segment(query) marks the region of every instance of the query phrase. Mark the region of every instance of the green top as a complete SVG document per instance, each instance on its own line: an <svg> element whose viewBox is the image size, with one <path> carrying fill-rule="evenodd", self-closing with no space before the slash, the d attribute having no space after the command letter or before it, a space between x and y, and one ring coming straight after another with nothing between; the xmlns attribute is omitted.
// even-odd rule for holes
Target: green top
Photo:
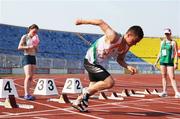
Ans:
<svg viewBox="0 0 180 119"><path fill-rule="evenodd" d="M161 46L161 52L160 59L160 63L174 63L174 57L173 50L173 46L171 42L172 41L163 41L162 45Z"/></svg>

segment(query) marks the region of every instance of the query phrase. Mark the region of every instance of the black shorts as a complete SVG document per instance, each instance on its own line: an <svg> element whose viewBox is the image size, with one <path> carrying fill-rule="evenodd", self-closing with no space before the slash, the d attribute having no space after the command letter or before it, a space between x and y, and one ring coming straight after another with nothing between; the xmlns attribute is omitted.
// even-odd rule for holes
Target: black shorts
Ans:
<svg viewBox="0 0 180 119"><path fill-rule="evenodd" d="M22 64L23 66L31 64L32 65L36 65L36 57L34 56L28 55L24 55L23 59L22 60Z"/></svg>
<svg viewBox="0 0 180 119"><path fill-rule="evenodd" d="M84 59L84 66L87 71L89 76L89 80L92 82L104 81L106 78L110 76L110 73L100 65L94 64L89 63L87 59Z"/></svg>
<svg viewBox="0 0 180 119"><path fill-rule="evenodd" d="M174 63L164 63L160 62L160 65L165 66L174 66Z"/></svg>

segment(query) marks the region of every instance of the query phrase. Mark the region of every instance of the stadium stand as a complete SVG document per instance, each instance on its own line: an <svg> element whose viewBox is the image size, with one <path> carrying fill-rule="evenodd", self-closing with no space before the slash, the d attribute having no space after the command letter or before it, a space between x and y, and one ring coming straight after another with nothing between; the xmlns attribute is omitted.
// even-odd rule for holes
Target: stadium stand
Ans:
<svg viewBox="0 0 180 119"><path fill-rule="evenodd" d="M77 33L71 32L58 31L50 30L40 30L38 34L40 38L41 42L39 48L38 55L39 57L50 58L56 58L73 60L76 59L82 59L84 56L89 46L82 41L76 34ZM17 52L17 47L20 39L22 35L26 33L26 28L22 27L0 24L0 33L1 37L0 42L0 52L4 54L21 55L22 55L22 52ZM97 39L103 35L97 34L88 34L82 33L81 35L86 39L92 43ZM131 62L137 62L144 61L139 58L138 58L133 54L130 51L127 55L126 60L130 61Z"/></svg>
<svg viewBox="0 0 180 119"><path fill-rule="evenodd" d="M38 33L39 37L41 41L40 42L39 48L37 56L37 64L38 68L48 68L67 69L68 71L72 73L77 71L82 72L83 69L84 71L83 63L83 59L87 50L90 46L86 44L78 34L80 34L83 38L92 43L97 39L101 37L103 35L99 34L94 34L80 33L70 32L60 31L50 30L40 29ZM26 34L26 29L28 28L16 26L3 24L0 24L0 57L2 65L1 67L22 67L21 63L23 52L21 52L17 50L18 44L20 39L23 34ZM140 57L149 56L150 53L151 55L151 49L146 52L140 52L145 50L147 47L144 48L143 45L145 45L149 43L149 39L145 39L143 43L137 45L141 45L142 49L132 48L131 52L128 52L125 59L128 62L142 63L146 63L147 59L143 59ZM111 61L110 60L108 68L111 70L117 70L121 69L121 67L115 63ZM156 44L154 45L158 44L160 43L154 43ZM153 53L157 51L152 51ZM44 72L49 72L49 70L47 71Z"/></svg>

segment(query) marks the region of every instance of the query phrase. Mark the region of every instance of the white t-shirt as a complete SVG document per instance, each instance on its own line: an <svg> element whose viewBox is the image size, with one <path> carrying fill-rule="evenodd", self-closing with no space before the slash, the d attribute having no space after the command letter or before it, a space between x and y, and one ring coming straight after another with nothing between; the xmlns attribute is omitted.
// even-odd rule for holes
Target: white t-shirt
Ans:
<svg viewBox="0 0 180 119"><path fill-rule="evenodd" d="M113 44L109 44L105 42L105 36L104 36L100 38L88 49L88 50L86 54L85 59L86 59L92 64L99 64L103 66L108 63L107 62L110 58L114 58L112 59L117 60L117 57L120 55L125 55L128 51L130 47L126 44L124 45L126 46L122 46L122 43L123 37L120 37L118 41L117 42Z"/></svg>
<svg viewBox="0 0 180 119"><path fill-rule="evenodd" d="M26 34L22 36L22 39L25 40L25 44L23 45L28 46L29 46L33 45L33 41L31 37L30 37ZM24 50L24 55L31 55L35 56L36 54L36 49L34 48L30 49L28 49Z"/></svg>

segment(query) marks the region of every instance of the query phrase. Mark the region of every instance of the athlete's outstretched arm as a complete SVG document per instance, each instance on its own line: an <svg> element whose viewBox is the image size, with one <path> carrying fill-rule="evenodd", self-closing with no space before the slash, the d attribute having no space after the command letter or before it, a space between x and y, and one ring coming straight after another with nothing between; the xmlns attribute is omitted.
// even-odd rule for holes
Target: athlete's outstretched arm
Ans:
<svg viewBox="0 0 180 119"><path fill-rule="evenodd" d="M119 38L118 34L116 34L118 33L114 31L107 23L100 19L87 20L79 19L77 19L75 24L78 25L87 24L96 25L100 27L103 32L104 32L106 37L106 41L109 43L115 43Z"/></svg>

